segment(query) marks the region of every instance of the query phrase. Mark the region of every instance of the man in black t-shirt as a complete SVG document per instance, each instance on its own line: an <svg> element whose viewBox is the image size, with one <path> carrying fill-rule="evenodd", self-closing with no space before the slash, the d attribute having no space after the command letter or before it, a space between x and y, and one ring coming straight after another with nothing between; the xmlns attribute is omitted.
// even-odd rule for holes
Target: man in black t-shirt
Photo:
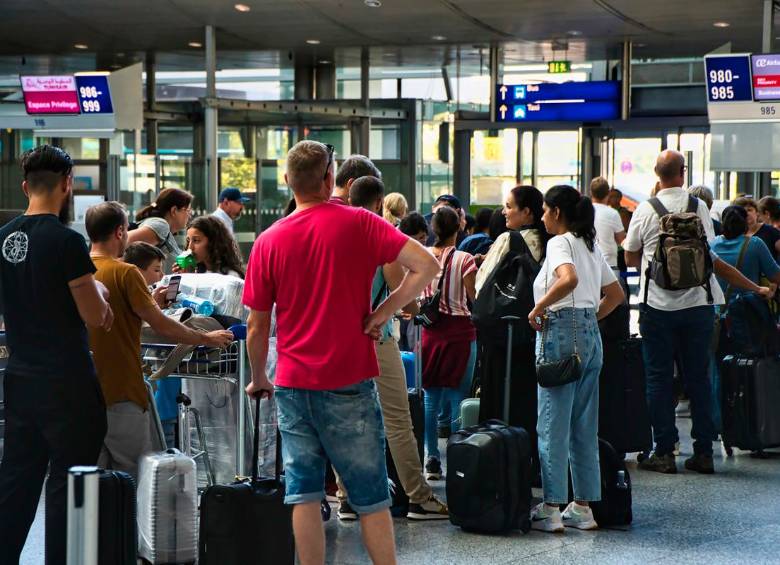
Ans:
<svg viewBox="0 0 780 565"><path fill-rule="evenodd" d="M95 465L106 430L105 407L89 351L86 325L109 329L113 319L105 287L93 279L95 269L83 238L63 224L62 218L67 218L72 189L72 159L58 147L42 146L28 152L21 158L24 175L23 189L29 200L27 212L0 228L0 278L8 347L10 355L5 377L5 427L4 452L0 473L0 563L17 563L35 515L47 467L50 475L46 484L46 565L63 564L66 560L66 514L67 470L73 465Z"/></svg>

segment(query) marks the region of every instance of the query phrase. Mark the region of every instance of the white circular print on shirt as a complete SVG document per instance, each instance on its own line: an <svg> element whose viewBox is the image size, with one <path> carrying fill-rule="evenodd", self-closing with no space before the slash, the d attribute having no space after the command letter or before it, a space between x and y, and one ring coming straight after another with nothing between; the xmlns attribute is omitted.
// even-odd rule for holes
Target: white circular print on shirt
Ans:
<svg viewBox="0 0 780 565"><path fill-rule="evenodd" d="M29 240L27 234L21 231L16 231L9 235L3 243L2 248L3 257L9 262L15 264L23 262L27 258Z"/></svg>

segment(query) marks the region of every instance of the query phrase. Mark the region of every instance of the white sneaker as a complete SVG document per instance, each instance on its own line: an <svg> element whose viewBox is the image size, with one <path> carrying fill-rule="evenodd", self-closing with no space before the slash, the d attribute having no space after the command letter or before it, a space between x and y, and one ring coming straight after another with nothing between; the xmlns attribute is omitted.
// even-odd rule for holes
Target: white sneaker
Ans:
<svg viewBox="0 0 780 565"><path fill-rule="evenodd" d="M582 506L572 501L566 508L562 514L563 526L576 528L582 530L590 530L597 529L598 525L594 518L590 507Z"/></svg>
<svg viewBox="0 0 780 565"><path fill-rule="evenodd" d="M564 527L560 510L556 507L551 507L542 502L540 503L531 510L531 527L536 530L557 533L564 532Z"/></svg>

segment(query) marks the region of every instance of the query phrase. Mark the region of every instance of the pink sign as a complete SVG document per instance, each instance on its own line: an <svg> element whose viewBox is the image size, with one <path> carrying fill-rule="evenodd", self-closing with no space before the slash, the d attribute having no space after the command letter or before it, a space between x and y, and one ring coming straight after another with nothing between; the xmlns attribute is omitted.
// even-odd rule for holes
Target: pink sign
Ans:
<svg viewBox="0 0 780 565"><path fill-rule="evenodd" d="M27 114L80 114L80 109L75 80L74 76L22 76L21 81Z"/></svg>
<svg viewBox="0 0 780 565"><path fill-rule="evenodd" d="M622 161L620 165L620 169L623 174L630 174L633 170L633 165L631 161L625 160L627 161Z"/></svg>

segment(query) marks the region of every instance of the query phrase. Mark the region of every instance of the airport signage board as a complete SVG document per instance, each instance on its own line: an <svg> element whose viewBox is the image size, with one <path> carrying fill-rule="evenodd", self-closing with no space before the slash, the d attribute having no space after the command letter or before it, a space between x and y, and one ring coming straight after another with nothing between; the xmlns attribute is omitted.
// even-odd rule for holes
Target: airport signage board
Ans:
<svg viewBox="0 0 780 565"><path fill-rule="evenodd" d="M547 63L548 69L548 73L553 74L567 73L571 72L571 61L565 60L560 60L556 61L550 61Z"/></svg>
<svg viewBox="0 0 780 565"><path fill-rule="evenodd" d="M20 76L26 112L32 115L44 114L80 114L80 108L75 79L73 76Z"/></svg>
<svg viewBox="0 0 780 565"><path fill-rule="evenodd" d="M705 58L705 71L708 99L708 103L751 102L753 98L753 86L751 78L751 72L750 56L746 54L736 55L711 56Z"/></svg>
<svg viewBox="0 0 780 565"><path fill-rule="evenodd" d="M80 105L81 114L109 114L113 113L113 109L107 74L84 74L75 76Z"/></svg>
<svg viewBox="0 0 780 565"><path fill-rule="evenodd" d="M522 122L561 121L584 122L621 119L621 86L619 81L589 81L583 82L548 83L512 85L496 85L496 120L500 122Z"/></svg>
<svg viewBox="0 0 780 565"><path fill-rule="evenodd" d="M753 79L753 86L754 100L759 101L767 101L780 100L780 54L755 54L751 56Z"/></svg>

